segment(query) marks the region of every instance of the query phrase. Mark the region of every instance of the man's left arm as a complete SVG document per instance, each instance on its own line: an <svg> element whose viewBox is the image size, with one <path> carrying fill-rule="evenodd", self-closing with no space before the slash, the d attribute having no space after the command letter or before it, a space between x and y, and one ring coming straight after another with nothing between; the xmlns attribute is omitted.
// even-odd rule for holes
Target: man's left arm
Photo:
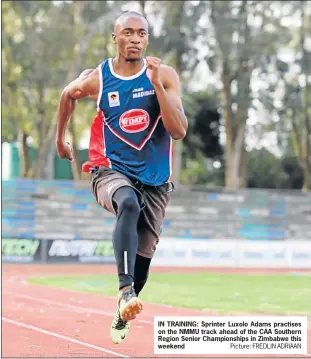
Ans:
<svg viewBox="0 0 311 359"><path fill-rule="evenodd" d="M171 134L172 138L176 140L183 139L186 134L188 126L188 122L184 112L181 97L181 91L180 82L177 73L173 68L166 66L161 67L158 64L159 76L155 76L154 71L156 70L152 60L151 63L149 75L157 96L159 104L163 123L168 132Z"/></svg>

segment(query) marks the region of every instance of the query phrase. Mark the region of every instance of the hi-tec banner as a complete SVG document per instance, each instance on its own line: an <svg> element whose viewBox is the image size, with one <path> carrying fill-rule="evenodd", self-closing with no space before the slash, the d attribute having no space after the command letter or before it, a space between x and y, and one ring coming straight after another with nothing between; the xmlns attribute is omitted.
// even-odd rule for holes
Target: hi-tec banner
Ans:
<svg viewBox="0 0 311 359"><path fill-rule="evenodd" d="M9 263L24 263L39 262L41 257L40 246L42 241L38 239L1 239L2 247L2 261Z"/></svg>
<svg viewBox="0 0 311 359"><path fill-rule="evenodd" d="M36 263L40 262L49 263L115 263L113 247L111 240L62 240L18 239L2 239L2 261L5 263Z"/></svg>

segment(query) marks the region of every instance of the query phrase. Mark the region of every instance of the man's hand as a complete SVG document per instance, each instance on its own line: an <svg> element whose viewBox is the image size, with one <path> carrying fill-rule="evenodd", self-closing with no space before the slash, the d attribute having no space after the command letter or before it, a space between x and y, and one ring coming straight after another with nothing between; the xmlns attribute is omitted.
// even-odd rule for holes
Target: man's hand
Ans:
<svg viewBox="0 0 311 359"><path fill-rule="evenodd" d="M57 146L57 152L60 158L62 159L66 158L71 162L75 161L74 160L73 157L72 148L69 142L57 142L56 148Z"/></svg>
<svg viewBox="0 0 311 359"><path fill-rule="evenodd" d="M147 57L149 56L146 57L147 63L147 75L153 85L161 85L162 83L160 77L160 67L161 61L159 58L153 57Z"/></svg>

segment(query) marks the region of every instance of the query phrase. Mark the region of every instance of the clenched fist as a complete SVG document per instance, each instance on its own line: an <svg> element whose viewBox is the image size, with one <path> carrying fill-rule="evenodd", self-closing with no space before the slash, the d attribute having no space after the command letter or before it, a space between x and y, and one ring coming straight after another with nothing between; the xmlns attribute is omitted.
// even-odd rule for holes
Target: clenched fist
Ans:
<svg viewBox="0 0 311 359"><path fill-rule="evenodd" d="M75 161L74 160L73 157L72 148L69 142L58 142L56 146L57 148L57 152L60 158L62 159L66 158L71 162Z"/></svg>
<svg viewBox="0 0 311 359"><path fill-rule="evenodd" d="M148 57L150 56L146 57L147 63L147 75L153 85L159 85L161 84L160 73L160 67L161 61L159 58L155 57Z"/></svg>

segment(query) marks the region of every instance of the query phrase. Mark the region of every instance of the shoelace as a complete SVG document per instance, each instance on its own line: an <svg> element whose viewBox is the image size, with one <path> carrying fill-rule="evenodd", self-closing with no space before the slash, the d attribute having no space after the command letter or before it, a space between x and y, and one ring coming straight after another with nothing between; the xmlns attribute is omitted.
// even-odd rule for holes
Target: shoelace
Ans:
<svg viewBox="0 0 311 359"><path fill-rule="evenodd" d="M128 322L123 321L121 317L119 312L118 311L118 316L115 318L114 323L114 327L118 330L124 329L127 323Z"/></svg>
<svg viewBox="0 0 311 359"><path fill-rule="evenodd" d="M124 329L127 323L126 321L123 321L120 315L120 313L118 310L118 315L119 316L115 317L114 323L114 327L118 330ZM125 290L122 294L122 300L125 300L126 302L130 300L133 294L132 292L132 288L128 289L130 290Z"/></svg>
<svg viewBox="0 0 311 359"><path fill-rule="evenodd" d="M132 293L132 289L128 290L127 290L123 292L122 296L123 298L126 302L130 300L133 295Z"/></svg>

